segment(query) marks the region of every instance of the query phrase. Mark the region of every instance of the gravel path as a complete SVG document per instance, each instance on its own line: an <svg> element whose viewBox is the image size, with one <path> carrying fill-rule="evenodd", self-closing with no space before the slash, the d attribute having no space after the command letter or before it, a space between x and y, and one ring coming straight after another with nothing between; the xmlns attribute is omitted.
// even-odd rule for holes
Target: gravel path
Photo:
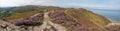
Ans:
<svg viewBox="0 0 120 31"><path fill-rule="evenodd" d="M39 30L42 31L48 30L49 31L67 31L67 29L65 27L58 24L52 23L50 20L49 15L48 17L48 13L47 11L44 15L44 20L43 25L41 25Z"/></svg>

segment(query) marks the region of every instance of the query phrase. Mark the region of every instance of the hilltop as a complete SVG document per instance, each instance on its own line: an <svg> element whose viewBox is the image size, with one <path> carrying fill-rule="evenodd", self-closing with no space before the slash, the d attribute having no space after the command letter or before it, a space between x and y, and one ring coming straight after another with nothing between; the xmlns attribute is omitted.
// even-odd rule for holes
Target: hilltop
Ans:
<svg viewBox="0 0 120 31"><path fill-rule="evenodd" d="M112 31L116 30L114 31L119 31L120 29L119 30L120 27L111 26L107 26L106 28L106 24L107 25L112 22L108 20L108 19L101 15L97 14L94 13L83 8L63 8L59 7L47 6L38 6L40 7L36 6L23 6L15 8L14 7L14 11L12 8L11 12L12 12L10 15L6 14L9 16L1 17L1 20L6 21L9 23L10 23L15 26L12 27L20 26L17 28L9 28L11 29L18 30L18 29L20 30L18 31L24 30L29 31L27 30L39 31L43 31L41 30L46 31L44 30L48 31L52 31L50 30L55 31ZM23 28L20 29L18 28L21 27ZM24 28L26 29L21 29ZM110 28L115 28L113 29ZM3 15L2 13L1 15ZM9 26L11 26L10 24ZM1 28L0 30L2 30Z"/></svg>

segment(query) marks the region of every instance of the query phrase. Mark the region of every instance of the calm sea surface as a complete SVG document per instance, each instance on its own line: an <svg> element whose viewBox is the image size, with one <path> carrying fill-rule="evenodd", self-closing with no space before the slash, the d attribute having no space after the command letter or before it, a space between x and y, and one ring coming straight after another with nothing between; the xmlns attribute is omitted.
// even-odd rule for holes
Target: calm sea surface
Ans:
<svg viewBox="0 0 120 31"><path fill-rule="evenodd" d="M92 12L105 16L107 18L109 18L113 20L114 21L120 21L120 10L91 10Z"/></svg>

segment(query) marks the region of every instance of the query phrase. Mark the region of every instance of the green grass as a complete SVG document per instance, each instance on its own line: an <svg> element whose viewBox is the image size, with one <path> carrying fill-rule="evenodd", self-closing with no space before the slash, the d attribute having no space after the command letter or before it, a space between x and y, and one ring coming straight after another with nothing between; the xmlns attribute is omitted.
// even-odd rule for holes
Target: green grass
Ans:
<svg viewBox="0 0 120 31"><path fill-rule="evenodd" d="M111 22L108 20L108 19L101 15L93 13L93 12L85 10L77 9L82 11L82 15L83 15L90 20L97 25L102 26L104 26L108 24L109 23Z"/></svg>
<svg viewBox="0 0 120 31"><path fill-rule="evenodd" d="M87 24L89 26L94 26L92 27L97 26L101 26L101 27L106 25L111 22L106 18L100 15L94 13L90 11L88 11L82 8L78 9L74 9L74 10L69 9L71 10L67 10L66 14L67 14L75 18L81 22L79 23Z"/></svg>

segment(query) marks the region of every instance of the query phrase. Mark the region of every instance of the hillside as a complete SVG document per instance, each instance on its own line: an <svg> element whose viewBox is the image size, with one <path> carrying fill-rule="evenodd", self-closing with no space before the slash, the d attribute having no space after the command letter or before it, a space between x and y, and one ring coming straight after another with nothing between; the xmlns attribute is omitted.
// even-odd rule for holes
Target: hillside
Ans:
<svg viewBox="0 0 120 31"><path fill-rule="evenodd" d="M29 8L34 6L30 6L27 8L28 7L22 8L25 9L24 11L23 9L24 12L18 11L14 13L9 16L5 17L0 20L4 20L2 21L6 20L9 24L10 23L16 27L17 26L19 26L18 28L11 28L11 29L18 30L18 29L20 27L19 31L25 30L26 31L30 30L37 31L115 31L113 30L119 31L120 29L116 27L112 26L111 28L111 26L107 26L106 28L106 24L107 25L112 22L108 20L108 19L101 15L97 14L94 13L85 9L81 8L63 8L50 6L46 7L47 6L41 7L43 6L39 7L35 7L34 11ZM30 10L25 11L26 9L25 8L30 9ZM17 10L21 10L22 9L17 9ZM11 11L14 12L14 10ZM110 29L113 28L115 29ZM11 26L10 24L9 26ZM2 30L1 28L0 30ZM31 27L33 28L30 28ZM22 29L23 28L25 29Z"/></svg>

